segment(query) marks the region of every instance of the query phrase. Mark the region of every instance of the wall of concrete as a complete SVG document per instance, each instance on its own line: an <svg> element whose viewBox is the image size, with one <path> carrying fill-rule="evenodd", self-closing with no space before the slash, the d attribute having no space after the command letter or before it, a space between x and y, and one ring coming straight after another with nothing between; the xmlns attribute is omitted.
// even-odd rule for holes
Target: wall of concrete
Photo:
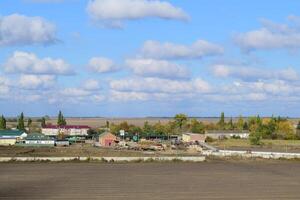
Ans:
<svg viewBox="0 0 300 200"><path fill-rule="evenodd" d="M201 154L208 156L213 155L211 156L224 157L233 157L235 156L249 158L256 158L275 159L300 159L300 153L292 153L274 152L260 152L254 151L250 152L246 151L237 151L225 150L221 150L217 152L207 151L205 151Z"/></svg>
<svg viewBox="0 0 300 200"><path fill-rule="evenodd" d="M205 161L205 156L189 157L177 157L173 156L175 157L0 157L0 162L9 162L13 161L22 162L46 161L55 162L74 161L76 160L79 161L87 161L92 160L92 161L113 162L136 162L163 161L173 161L194 162L201 162Z"/></svg>

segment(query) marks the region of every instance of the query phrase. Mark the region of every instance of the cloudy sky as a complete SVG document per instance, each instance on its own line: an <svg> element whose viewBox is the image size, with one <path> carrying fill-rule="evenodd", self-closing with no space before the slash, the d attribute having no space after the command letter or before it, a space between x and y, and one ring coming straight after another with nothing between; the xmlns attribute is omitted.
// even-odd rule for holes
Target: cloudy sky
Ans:
<svg viewBox="0 0 300 200"><path fill-rule="evenodd" d="M253 0L249 1L233 0L106 0L0 0L0 113L13 117L23 111L28 116L56 115L60 109L68 116L112 116L116 117L169 116L182 112L192 116L216 116L223 111L229 116L248 115L278 115L296 117L300 112L300 2L293 0L278 1L270 0Z"/></svg>

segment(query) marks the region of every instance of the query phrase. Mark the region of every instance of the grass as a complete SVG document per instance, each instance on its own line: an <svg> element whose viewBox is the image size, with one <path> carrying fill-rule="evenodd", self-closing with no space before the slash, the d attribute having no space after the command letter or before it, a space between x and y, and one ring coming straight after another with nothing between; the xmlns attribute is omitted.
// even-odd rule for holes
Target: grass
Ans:
<svg viewBox="0 0 300 200"><path fill-rule="evenodd" d="M217 140L213 142L209 143L212 145L217 147L221 149L240 148L242 149L247 148L253 148L257 149L258 148L275 150L282 151L291 151L289 150L295 151L299 151L300 153L300 140L262 140L263 145L257 146L251 145L249 140L245 139L228 139L226 140Z"/></svg>

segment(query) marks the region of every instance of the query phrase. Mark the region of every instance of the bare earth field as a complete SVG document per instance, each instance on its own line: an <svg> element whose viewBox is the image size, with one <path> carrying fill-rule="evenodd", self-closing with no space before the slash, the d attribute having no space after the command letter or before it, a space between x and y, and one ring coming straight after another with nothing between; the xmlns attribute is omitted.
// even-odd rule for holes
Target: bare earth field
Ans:
<svg viewBox="0 0 300 200"><path fill-rule="evenodd" d="M170 199L174 200L205 199L236 199L240 200L253 199L300 199L300 163L289 161L270 161L266 162L258 161L251 162L245 161L238 162L232 161L229 162L213 161L201 163L142 163L120 164L81 163L0 163L0 199L103 199L116 200L120 199L141 200L162 200Z"/></svg>

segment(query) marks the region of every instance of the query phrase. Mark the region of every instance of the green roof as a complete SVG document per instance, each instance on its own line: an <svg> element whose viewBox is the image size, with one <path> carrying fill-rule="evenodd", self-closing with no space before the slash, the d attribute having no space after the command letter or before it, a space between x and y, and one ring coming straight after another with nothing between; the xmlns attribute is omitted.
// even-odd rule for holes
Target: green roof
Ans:
<svg viewBox="0 0 300 200"><path fill-rule="evenodd" d="M30 133L32 134L28 134L28 137L27 135L26 140L52 140L50 137L40 133Z"/></svg>
<svg viewBox="0 0 300 200"><path fill-rule="evenodd" d="M24 131L16 130L0 130L0 137L8 136L11 137L15 137L20 136L24 133L25 133Z"/></svg>

